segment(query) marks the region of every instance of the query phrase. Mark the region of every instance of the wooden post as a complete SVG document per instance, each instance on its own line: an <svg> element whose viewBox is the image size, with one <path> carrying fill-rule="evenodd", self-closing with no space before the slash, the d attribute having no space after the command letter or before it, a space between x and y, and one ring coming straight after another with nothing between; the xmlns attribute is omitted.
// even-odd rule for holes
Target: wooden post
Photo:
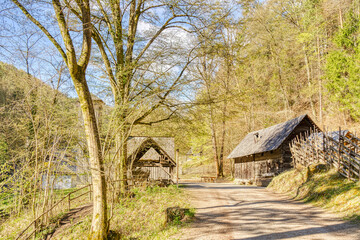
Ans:
<svg viewBox="0 0 360 240"><path fill-rule="evenodd" d="M253 169L254 183L256 179L255 163L255 154L253 154Z"/></svg>
<svg viewBox="0 0 360 240"><path fill-rule="evenodd" d="M36 230L37 226L37 221L34 221L34 228L33 239L35 240L36 238L37 228ZM29 237L31 237L30 235Z"/></svg>
<svg viewBox="0 0 360 240"><path fill-rule="evenodd" d="M304 165L305 166L307 166L309 161L309 146L307 137L307 133L305 133L304 136L303 144L305 152Z"/></svg>
<svg viewBox="0 0 360 240"><path fill-rule="evenodd" d="M338 149L338 168L337 168L339 172L340 170L340 164L341 150L341 127L339 127L339 134Z"/></svg>
<svg viewBox="0 0 360 240"><path fill-rule="evenodd" d="M70 195L72 194L69 194L68 197L68 209L70 212Z"/></svg>
<svg viewBox="0 0 360 240"><path fill-rule="evenodd" d="M176 155L175 153L176 163L176 183L178 187L179 173L179 149L176 149Z"/></svg>
<svg viewBox="0 0 360 240"><path fill-rule="evenodd" d="M293 153L292 153L293 167L296 168L295 154ZM294 143L295 139L294 138L291 142L290 147L290 149L294 149ZM268 173L268 168L267 171Z"/></svg>
<svg viewBox="0 0 360 240"><path fill-rule="evenodd" d="M350 179L351 175L351 171L352 165L351 167L351 162L350 157L352 156L348 156L348 172L347 177L349 181Z"/></svg>
<svg viewBox="0 0 360 240"><path fill-rule="evenodd" d="M314 143L315 143L314 139L315 135L311 127L310 132L310 136L309 134L310 139L309 140L310 144L310 148L312 157L312 162L317 163L316 155L315 154L316 150L314 150Z"/></svg>
<svg viewBox="0 0 360 240"><path fill-rule="evenodd" d="M327 155L325 154L327 154L326 149L326 136L325 138L326 131L325 127L323 127L324 131L322 136L323 138L323 143L322 141L323 147L323 152L324 162L327 163L328 163L327 159Z"/></svg>
<svg viewBox="0 0 360 240"><path fill-rule="evenodd" d="M316 154L317 161L318 163L321 162L319 152L319 143L320 145L319 136L319 132L320 131L316 130L315 144Z"/></svg>

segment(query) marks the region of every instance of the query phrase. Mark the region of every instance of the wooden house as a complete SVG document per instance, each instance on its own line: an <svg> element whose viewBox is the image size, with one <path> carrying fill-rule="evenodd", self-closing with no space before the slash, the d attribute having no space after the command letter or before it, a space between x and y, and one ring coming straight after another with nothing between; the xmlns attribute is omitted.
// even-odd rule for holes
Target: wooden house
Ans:
<svg viewBox="0 0 360 240"><path fill-rule="evenodd" d="M129 137L127 144L127 163L131 172L133 178L141 178L144 180L167 180L169 181L175 178L175 166L176 168L175 151L174 138L170 137Z"/></svg>
<svg viewBox="0 0 360 240"><path fill-rule="evenodd" d="M42 188L44 189L48 187L51 189L68 189L77 187L89 184L91 179L88 173L88 166L83 166L75 159L69 155L65 155L60 153L55 153L50 158L50 155L45 163L47 167L41 174L42 182Z"/></svg>
<svg viewBox="0 0 360 240"><path fill-rule="evenodd" d="M311 129L321 131L308 115L303 115L282 123L260 130L249 133L235 148L227 158L234 159L234 174L236 179L241 180L255 180L258 178L274 176L292 167L292 158L289 145L292 139L298 136L303 135L311 130Z"/></svg>

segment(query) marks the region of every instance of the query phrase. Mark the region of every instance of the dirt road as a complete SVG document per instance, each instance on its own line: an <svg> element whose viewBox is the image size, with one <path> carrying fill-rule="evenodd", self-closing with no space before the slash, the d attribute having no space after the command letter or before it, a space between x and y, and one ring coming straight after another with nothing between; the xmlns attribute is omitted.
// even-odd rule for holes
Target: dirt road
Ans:
<svg viewBox="0 0 360 240"><path fill-rule="evenodd" d="M203 183L199 184L191 183L185 183L186 188L190 193L192 197L192 203L197 209L196 218L194 222L187 228L182 229L180 234L176 235L173 239L202 239L207 240L214 239L218 240L227 239L252 240L285 239L300 239L315 240L324 239L329 240L333 239L340 240L360 240L360 226L356 224L343 221L332 214L328 213L321 209L299 202L290 200L285 196L272 193L268 191L264 188L229 184Z"/></svg>

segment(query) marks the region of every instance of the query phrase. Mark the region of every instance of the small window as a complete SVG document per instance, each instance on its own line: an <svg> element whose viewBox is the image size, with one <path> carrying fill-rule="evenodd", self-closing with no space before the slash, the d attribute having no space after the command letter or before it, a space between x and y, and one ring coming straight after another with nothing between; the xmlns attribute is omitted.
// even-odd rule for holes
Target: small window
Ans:
<svg viewBox="0 0 360 240"><path fill-rule="evenodd" d="M261 153L261 156L264 156L264 153Z"/></svg>
<svg viewBox="0 0 360 240"><path fill-rule="evenodd" d="M273 150L271 150L270 152L272 155L273 151Z"/></svg>
<svg viewBox="0 0 360 240"><path fill-rule="evenodd" d="M257 132L253 134L254 138L254 143L257 143L260 137L259 138L259 133Z"/></svg>

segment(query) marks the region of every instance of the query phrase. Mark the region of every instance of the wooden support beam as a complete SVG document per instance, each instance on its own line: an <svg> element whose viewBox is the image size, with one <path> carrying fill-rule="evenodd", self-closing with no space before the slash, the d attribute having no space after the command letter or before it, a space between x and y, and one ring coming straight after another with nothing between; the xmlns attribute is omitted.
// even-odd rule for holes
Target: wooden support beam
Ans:
<svg viewBox="0 0 360 240"><path fill-rule="evenodd" d="M162 168L164 167L160 165L162 164L157 164L156 166L160 167L165 173L169 175L170 179L172 176L172 174L168 172L165 168Z"/></svg>
<svg viewBox="0 0 360 240"><path fill-rule="evenodd" d="M175 160L176 158L176 183L178 187L179 173L179 149L176 149Z"/></svg>

